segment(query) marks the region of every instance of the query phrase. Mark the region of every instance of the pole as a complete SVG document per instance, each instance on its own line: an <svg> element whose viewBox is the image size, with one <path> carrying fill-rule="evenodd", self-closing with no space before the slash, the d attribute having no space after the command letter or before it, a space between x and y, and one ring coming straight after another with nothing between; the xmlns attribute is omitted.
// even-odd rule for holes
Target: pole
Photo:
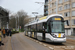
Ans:
<svg viewBox="0 0 75 50"><path fill-rule="evenodd" d="M17 29L17 16L16 18L16 31Z"/></svg>
<svg viewBox="0 0 75 50"><path fill-rule="evenodd" d="M8 21L7 23L7 30L8 28Z"/></svg>
<svg viewBox="0 0 75 50"><path fill-rule="evenodd" d="M58 14L58 0L56 0L56 14Z"/></svg>
<svg viewBox="0 0 75 50"><path fill-rule="evenodd" d="M18 17L18 32L19 30L19 15Z"/></svg>
<svg viewBox="0 0 75 50"><path fill-rule="evenodd" d="M70 6L70 12L71 20L70 18L71 24L71 35L73 35L72 23L72 6ZM72 5L72 4L71 0L70 1L70 5Z"/></svg>
<svg viewBox="0 0 75 50"><path fill-rule="evenodd" d="M35 38L37 39L37 22L36 25L36 30L34 34L35 34ZM35 14L38 14L38 12L32 12L33 15L34 13L35 18L36 21L37 17L36 15L35 17Z"/></svg>

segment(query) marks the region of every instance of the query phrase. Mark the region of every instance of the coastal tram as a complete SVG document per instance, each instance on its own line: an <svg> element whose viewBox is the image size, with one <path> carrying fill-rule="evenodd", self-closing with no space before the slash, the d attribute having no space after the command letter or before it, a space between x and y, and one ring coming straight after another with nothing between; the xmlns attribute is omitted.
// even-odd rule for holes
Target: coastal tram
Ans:
<svg viewBox="0 0 75 50"><path fill-rule="evenodd" d="M55 14L51 15L39 18L40 19L36 19L36 20L29 23L24 26L25 28L25 35L39 40L41 41L52 42L61 43L66 42L65 32L64 23L65 22L63 16L59 14Z"/></svg>

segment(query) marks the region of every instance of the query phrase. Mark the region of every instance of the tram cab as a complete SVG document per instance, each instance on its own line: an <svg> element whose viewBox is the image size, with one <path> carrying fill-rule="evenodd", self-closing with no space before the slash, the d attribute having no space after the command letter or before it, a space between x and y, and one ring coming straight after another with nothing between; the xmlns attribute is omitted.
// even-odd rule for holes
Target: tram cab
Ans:
<svg viewBox="0 0 75 50"><path fill-rule="evenodd" d="M48 37L46 34L46 38L47 38L51 39L47 41L60 42L66 42L65 32L64 23L65 22L63 17L59 15L57 16L55 16L48 18L47 23L47 32L51 34L49 35L48 33Z"/></svg>

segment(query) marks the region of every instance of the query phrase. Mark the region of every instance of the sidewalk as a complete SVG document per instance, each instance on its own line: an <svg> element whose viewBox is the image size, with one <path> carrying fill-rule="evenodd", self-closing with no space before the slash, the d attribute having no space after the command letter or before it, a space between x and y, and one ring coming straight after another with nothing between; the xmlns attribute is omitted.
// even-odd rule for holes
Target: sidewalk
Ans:
<svg viewBox="0 0 75 50"><path fill-rule="evenodd" d="M2 43L4 43L4 45L0 46L0 50L12 50L11 43L11 37L6 37L5 39L4 37Z"/></svg>

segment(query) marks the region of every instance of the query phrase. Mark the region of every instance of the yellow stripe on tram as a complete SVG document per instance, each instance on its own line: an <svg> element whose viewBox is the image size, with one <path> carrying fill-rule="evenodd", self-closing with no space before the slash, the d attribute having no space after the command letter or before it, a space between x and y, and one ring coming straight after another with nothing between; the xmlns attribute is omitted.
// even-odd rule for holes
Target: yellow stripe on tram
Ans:
<svg viewBox="0 0 75 50"><path fill-rule="evenodd" d="M61 34L59 32L58 37L61 37Z"/></svg>
<svg viewBox="0 0 75 50"><path fill-rule="evenodd" d="M26 34L27 36L27 31Z"/></svg>
<svg viewBox="0 0 75 50"><path fill-rule="evenodd" d="M0 42L2 40L1 37L1 30L0 33Z"/></svg>
<svg viewBox="0 0 75 50"><path fill-rule="evenodd" d="M34 32L32 32L32 37L34 37Z"/></svg>

